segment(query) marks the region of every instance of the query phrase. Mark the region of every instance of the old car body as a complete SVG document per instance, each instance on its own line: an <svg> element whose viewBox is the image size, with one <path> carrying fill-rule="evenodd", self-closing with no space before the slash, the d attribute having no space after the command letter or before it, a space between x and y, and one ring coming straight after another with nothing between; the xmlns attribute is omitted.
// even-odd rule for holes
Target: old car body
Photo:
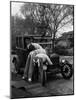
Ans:
<svg viewBox="0 0 76 100"><path fill-rule="evenodd" d="M63 77L63 78L68 79L69 79L73 76L72 75L73 70L72 72L72 66L73 65L69 64L69 62L64 59L63 58L60 62L60 56L58 54L52 53L49 52L49 55L48 55L51 60L53 64L53 65L50 66L45 63L45 65L42 60L39 59L40 63L40 67L37 66L39 65L35 62L34 62L36 67L34 68L33 77L34 75L33 79L35 80L36 79L40 80L41 84L42 82L43 87L47 81L47 74L54 74L61 73ZM30 44L31 40L36 43L40 44L43 48L48 47L49 47L49 48L51 52L52 44L52 40L50 36L43 37L39 36L32 36L34 35L27 36L29 35L25 36L26 35L22 36L20 36L20 35L16 37L16 48L15 52L17 56L18 57L14 57L12 62L14 63L15 67L17 67L16 70L17 68L17 73L22 74L23 74L24 68L26 63L27 57L29 53L27 49L27 42L26 44L27 40Z"/></svg>

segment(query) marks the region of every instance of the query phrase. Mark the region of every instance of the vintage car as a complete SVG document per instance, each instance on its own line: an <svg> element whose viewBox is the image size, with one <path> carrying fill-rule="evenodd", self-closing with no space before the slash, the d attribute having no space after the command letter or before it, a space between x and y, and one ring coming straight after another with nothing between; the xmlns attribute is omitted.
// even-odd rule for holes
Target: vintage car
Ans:
<svg viewBox="0 0 76 100"><path fill-rule="evenodd" d="M39 77L38 75L39 80L42 84L43 87L47 81L47 78L48 74L51 75L55 75L61 73L64 79L70 79L72 77L73 71L72 65L67 61L68 60L62 59L60 62L60 56L58 54L52 53L54 54L51 54L50 58L53 64L52 66L51 64L51 66L46 63L48 62L44 63L43 63L42 59L39 59L40 67L38 67L38 73ZM38 66L38 62L36 61L33 62L37 64L35 65ZM36 72L35 76L37 74Z"/></svg>
<svg viewBox="0 0 76 100"><path fill-rule="evenodd" d="M52 38L48 36L44 37L33 35L17 35L16 38L16 44L15 51L11 50L13 51L12 54L16 55L13 57L12 63L13 62L18 73L21 73L24 67L25 67L25 62L26 64L27 57L29 53L29 51L27 49L27 43L31 43L29 42L33 41L33 43L38 43L39 44L44 48L48 46L50 49L51 47L51 42L52 44L51 39ZM13 52L14 52L15 53L13 53ZM17 66L19 67L16 67Z"/></svg>
<svg viewBox="0 0 76 100"><path fill-rule="evenodd" d="M33 76L32 75L33 80L37 80L40 81L43 86L44 86L47 81L47 78L48 74L51 75L61 73L64 79L70 79L72 76L73 71L72 66L67 60L63 59L60 61L60 56L58 54L54 53L49 53L49 56L53 64L54 65L49 66L46 62L45 65L42 60L43 59L39 59L40 66L39 68L38 63L37 61L33 61L34 65L34 69ZM27 41L31 41L32 38L33 40L33 42L38 43L44 48L47 46L48 47L51 49L52 45L52 40L50 36L43 37L39 36L35 36L31 35L33 36L17 36L16 39L16 52L15 50L16 56L14 56L12 62L14 63L17 73L22 74L23 74L24 68L26 63L27 57L29 53L26 47L27 47L26 43Z"/></svg>

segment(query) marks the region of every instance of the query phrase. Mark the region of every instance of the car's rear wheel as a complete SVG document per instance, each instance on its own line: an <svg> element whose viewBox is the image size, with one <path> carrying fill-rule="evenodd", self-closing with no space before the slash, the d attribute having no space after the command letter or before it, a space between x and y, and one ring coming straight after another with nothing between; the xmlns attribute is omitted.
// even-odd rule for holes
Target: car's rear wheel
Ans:
<svg viewBox="0 0 76 100"><path fill-rule="evenodd" d="M65 65L61 67L61 72L64 79L70 79L72 77L73 71L72 69L72 65L68 64L65 64Z"/></svg>
<svg viewBox="0 0 76 100"><path fill-rule="evenodd" d="M16 74L20 73L19 66L20 66L19 63L18 58L14 57L12 61L12 62L14 65L15 72Z"/></svg>

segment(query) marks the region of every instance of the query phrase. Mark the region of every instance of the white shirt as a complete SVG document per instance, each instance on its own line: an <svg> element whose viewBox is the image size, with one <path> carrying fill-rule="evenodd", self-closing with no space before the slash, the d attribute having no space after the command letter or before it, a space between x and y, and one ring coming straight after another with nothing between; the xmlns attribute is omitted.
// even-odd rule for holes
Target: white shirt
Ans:
<svg viewBox="0 0 76 100"><path fill-rule="evenodd" d="M40 53L35 56L35 57L44 59L43 60L43 62L47 61L49 65L52 65L52 63L49 57L45 54Z"/></svg>
<svg viewBox="0 0 76 100"><path fill-rule="evenodd" d="M45 49L39 49L35 50L29 53L35 55L36 56L38 54L46 54L46 53Z"/></svg>
<svg viewBox="0 0 76 100"><path fill-rule="evenodd" d="M27 46L28 47L28 49L31 44L36 48L34 49L42 49L42 45L41 47L38 43L32 43Z"/></svg>

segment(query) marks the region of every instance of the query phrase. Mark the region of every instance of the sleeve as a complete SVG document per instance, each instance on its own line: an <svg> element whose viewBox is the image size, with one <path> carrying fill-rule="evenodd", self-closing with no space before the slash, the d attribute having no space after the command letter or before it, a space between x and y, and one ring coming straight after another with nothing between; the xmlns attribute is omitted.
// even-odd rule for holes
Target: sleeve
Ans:
<svg viewBox="0 0 76 100"><path fill-rule="evenodd" d="M51 65L53 64L48 56L46 56L46 59L50 66Z"/></svg>

